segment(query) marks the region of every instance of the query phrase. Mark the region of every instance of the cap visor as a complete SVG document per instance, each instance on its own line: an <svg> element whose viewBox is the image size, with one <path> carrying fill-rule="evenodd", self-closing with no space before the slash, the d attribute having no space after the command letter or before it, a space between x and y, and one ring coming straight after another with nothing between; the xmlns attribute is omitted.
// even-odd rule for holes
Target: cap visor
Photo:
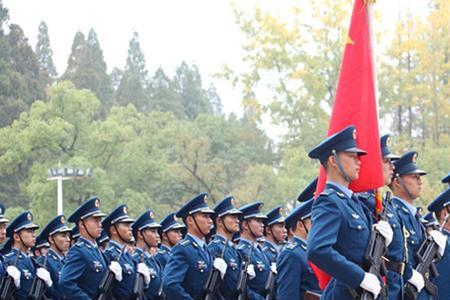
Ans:
<svg viewBox="0 0 450 300"><path fill-rule="evenodd" d="M396 160L400 159L400 156L393 154L388 154L382 157L388 159L392 160Z"/></svg>
<svg viewBox="0 0 450 300"><path fill-rule="evenodd" d="M0 223L5 223L9 222L9 220L3 217L0 218Z"/></svg>
<svg viewBox="0 0 450 300"><path fill-rule="evenodd" d="M216 212L212 209L210 208L205 208L198 211L198 212L202 213L213 214Z"/></svg>
<svg viewBox="0 0 450 300"><path fill-rule="evenodd" d="M261 213L259 213L257 214L249 215L244 217L244 219L256 218L257 219L267 219L267 216Z"/></svg>
<svg viewBox="0 0 450 300"><path fill-rule="evenodd" d="M342 151L347 152L357 153L359 155L366 155L367 153L366 151L356 147L351 147L353 148L346 149Z"/></svg>

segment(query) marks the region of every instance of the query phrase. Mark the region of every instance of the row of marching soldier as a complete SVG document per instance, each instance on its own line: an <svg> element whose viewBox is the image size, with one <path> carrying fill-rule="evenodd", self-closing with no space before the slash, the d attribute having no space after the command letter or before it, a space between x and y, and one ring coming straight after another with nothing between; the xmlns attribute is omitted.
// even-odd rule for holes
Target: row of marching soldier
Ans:
<svg viewBox="0 0 450 300"><path fill-rule="evenodd" d="M450 260L448 250L450 187L445 190L428 205L430 213L425 219L414 205L422 190L422 176L427 174L416 165L417 153L412 150L399 157L389 151L389 135L383 136L380 140L384 181L393 196L382 199L384 211L375 213L377 190L354 194L347 186L357 178L361 163L359 157L367 153L356 144L355 126L349 126L328 138L311 150L309 156L320 161L326 172L326 188L313 200L317 178L298 197L300 204L284 218L281 205L266 213L262 213L263 202L254 202L237 208L234 196L228 196L210 209L207 193L201 193L186 203L176 212L170 214L157 223L153 210L146 210L135 219L129 218L126 204L120 205L107 215L102 212L100 198L94 197L81 204L67 219L62 215L56 216L35 237L36 226L31 212L24 212L10 222L5 217L5 208L0 206L0 243L9 238L2 248L0 299L215 299L450 299ZM329 275L330 279L321 292L317 278L311 268L312 264ZM449 183L450 174L441 181ZM67 221L75 225L72 229L68 227Z"/></svg>

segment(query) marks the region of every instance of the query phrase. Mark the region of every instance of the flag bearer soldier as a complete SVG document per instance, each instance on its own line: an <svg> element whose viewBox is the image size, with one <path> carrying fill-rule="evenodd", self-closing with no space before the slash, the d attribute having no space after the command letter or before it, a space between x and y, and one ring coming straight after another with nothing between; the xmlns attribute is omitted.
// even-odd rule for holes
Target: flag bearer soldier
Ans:
<svg viewBox="0 0 450 300"><path fill-rule="evenodd" d="M263 202L255 202L241 207L240 210L242 212L241 219L241 232L239 244L237 248L241 258L244 262L250 259L249 279L248 286L248 295L250 299L265 299L265 287L270 271L277 273L264 253L261 246L258 244L257 239L263 237L264 228L263 221L268 217L260 212L263 206Z"/></svg>
<svg viewBox="0 0 450 300"><path fill-rule="evenodd" d="M160 240L161 238L161 244L158 253L156 254L156 258L163 268L166 264L170 255L172 248L176 245L182 240L182 231L186 227L182 224L178 223L175 213L171 213L160 221L161 227L159 230Z"/></svg>
<svg viewBox="0 0 450 300"><path fill-rule="evenodd" d="M419 212L414 205L414 200L420 196L422 187L422 180L421 176L426 175L425 171L419 169L416 164L417 152L411 151L406 153L399 159L394 162L394 175L390 187L394 195L392 202L404 227L408 247L407 260L407 265L405 270L404 279L416 287L419 292L418 299L431 299L431 295L424 288L424 279L422 275L413 269L417 266L415 255L423 241L426 239L426 230L422 224ZM446 238L440 231L433 230L429 233L439 246L442 254L444 253L446 244Z"/></svg>
<svg viewBox="0 0 450 300"><path fill-rule="evenodd" d="M35 235L35 230L40 227L32 222L33 218L31 212L25 211L15 218L8 226L6 234L12 241L12 251L5 256L5 261L7 265L16 267L21 271L20 282L20 286L13 297L17 300L28 299L28 294L31 288L33 280L36 276L43 280L48 287L51 287L53 283L49 273L45 268L35 266L29 254L30 249L34 246L36 238Z"/></svg>
<svg viewBox="0 0 450 300"><path fill-rule="evenodd" d="M287 235L287 231L285 225L285 219L282 214L282 207L278 206L267 213L267 217L264 221L265 229L264 227L265 239L263 250L270 263L276 263L277 258L280 252L282 247L286 241Z"/></svg>
<svg viewBox="0 0 450 300"><path fill-rule="evenodd" d="M317 281L308 263L306 252L307 246L306 242L308 233L311 226L311 215L312 205L314 200L310 199L297 207L286 217L286 227L292 237L290 241L285 248L279 255L277 263L278 274L277 279L277 295L278 299L284 299L291 300L297 299L304 300L306 292L309 298L315 296L318 300L320 297L320 289Z"/></svg>
<svg viewBox="0 0 450 300"><path fill-rule="evenodd" d="M50 243L50 247L45 256L41 256L38 260L38 263L49 271L54 285L45 293L48 297L54 300L61 300L66 299L64 291L61 288L59 284L60 275L64 262L64 257L69 248L70 242L70 232L71 230L66 224L65 218L62 214L54 218L45 226L40 235L44 239Z"/></svg>
<svg viewBox="0 0 450 300"><path fill-rule="evenodd" d="M127 206L123 204L116 207L102 222L103 228L110 238L110 240L107 248L104 252L107 263L115 262L119 264L121 270L122 278L117 280L112 293L114 299L132 299L134 285L138 272L144 276L147 286L151 278L150 277L148 267L143 263L137 264L136 265L128 248L130 243L134 240L131 227L134 220L128 216Z"/></svg>
<svg viewBox="0 0 450 300"><path fill-rule="evenodd" d="M80 236L75 244L69 250L61 271L60 282L60 287L64 292L67 299L81 299L86 300L95 299L98 293L98 289L101 282L108 270L108 268L116 270L117 275L121 275L117 271L114 266L108 266L102 254L97 245L96 240L101 234L101 220L105 215L100 209L100 201L96 196L86 201L69 216L68 221L76 224L79 230Z"/></svg>
<svg viewBox="0 0 450 300"><path fill-rule="evenodd" d="M208 250L213 258L218 257L222 257L227 265L226 273L220 286L219 291L220 299L237 299L238 295L236 289L242 265L238 253L233 244L232 240L233 234L238 233L239 231L239 216L243 213L235 207L235 201L233 196L228 196L217 204L214 208L215 212L213 216L216 230L216 234L211 242L208 246Z"/></svg>
<svg viewBox="0 0 450 300"><path fill-rule="evenodd" d="M308 259L324 271L333 277L322 294L322 299L350 299L361 294L363 289L373 294L376 299L381 291L381 284L377 276L367 272L364 268L368 263L365 258L366 249L369 243L372 227L372 215L348 187L351 182L358 179L360 166L359 156L367 153L363 150L359 149L356 143L356 129L351 125L330 136L309 152L309 156L320 161L325 170L327 182L325 190L320 194L313 204L311 232L308 236ZM388 246L392 238L392 230L387 222L381 221L375 225L375 229L383 235Z"/></svg>
<svg viewBox="0 0 450 300"><path fill-rule="evenodd" d="M440 226L444 225L442 231L447 238L447 245L445 249L445 253L441 260L437 262L437 268L439 275L433 282L438 287L438 293L435 299L440 300L446 299L450 299L450 246L449 248L450 240L450 221L448 220L450 213L450 188L448 188L438 195L431 203L428 207L428 210L434 214L439 225Z"/></svg>
<svg viewBox="0 0 450 300"><path fill-rule="evenodd" d="M138 217L132 225L133 234L135 238L136 244L135 252L132 254L136 264L144 262L149 269L150 281L147 283L148 287L145 291L146 300L156 300L161 299L162 289L161 291L162 283L162 268L154 256L150 254L150 249L157 246L159 238L158 237L158 229L162 226L154 220L154 215L152 210L147 210Z"/></svg>
<svg viewBox="0 0 450 300"><path fill-rule="evenodd" d="M185 204L181 207L176 216L182 218L187 228L187 236L171 250L171 254L163 272L163 290L168 299L204 299L205 295L203 288L213 267L213 262L207 248L205 241L205 237L209 232L212 223L211 216L214 212L207 204L207 193L201 193ZM222 266L216 265L217 269Z"/></svg>

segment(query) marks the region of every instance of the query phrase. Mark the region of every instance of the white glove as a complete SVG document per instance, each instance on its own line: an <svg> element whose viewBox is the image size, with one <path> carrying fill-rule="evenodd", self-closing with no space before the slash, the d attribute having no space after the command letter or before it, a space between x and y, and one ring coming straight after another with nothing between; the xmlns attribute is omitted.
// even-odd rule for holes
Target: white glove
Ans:
<svg viewBox="0 0 450 300"><path fill-rule="evenodd" d="M418 272L415 270L414 269L411 278L407 281L416 287L419 293L423 288L424 286L425 285L423 276Z"/></svg>
<svg viewBox="0 0 450 300"><path fill-rule="evenodd" d="M109 266L109 270L110 270L114 273L115 279L119 282L123 281L122 280L122 269L120 265L117 261L111 261L110 265Z"/></svg>
<svg viewBox="0 0 450 300"><path fill-rule="evenodd" d="M248 276L249 274L249 279L251 280L255 278L256 277L256 273L255 272L254 266L253 264L249 264L246 271L247 271Z"/></svg>
<svg viewBox="0 0 450 300"><path fill-rule="evenodd" d="M275 262L272 262L270 266L270 268L273 274L277 274L277 266Z"/></svg>
<svg viewBox="0 0 450 300"><path fill-rule="evenodd" d="M51 287L53 283L49 272L45 269L41 267L39 268L38 268L36 273L37 277L38 277L43 280L48 287Z"/></svg>
<svg viewBox="0 0 450 300"><path fill-rule="evenodd" d="M392 229L390 225L387 221L380 220L379 222L374 225L375 230L381 234L385 239L385 244L387 248L392 241L393 237L393 233Z"/></svg>
<svg viewBox="0 0 450 300"><path fill-rule="evenodd" d="M439 252L441 256L443 256L445 251L447 241L447 237L439 231L435 230L433 230L429 232L430 235L439 247Z"/></svg>
<svg viewBox="0 0 450 300"><path fill-rule="evenodd" d="M21 274L17 267L13 266L8 266L6 270L9 276L10 276L13 278L16 288L20 288L20 280Z"/></svg>
<svg viewBox="0 0 450 300"><path fill-rule="evenodd" d="M373 294L375 300L377 298L381 290L381 286L380 282L377 277L373 274L369 273L365 273L365 275L362 282L361 281L360 287L366 290L372 294Z"/></svg>
<svg viewBox="0 0 450 300"><path fill-rule="evenodd" d="M222 280L224 277L227 269L227 265L226 262L221 258L215 258L213 264L214 268L218 270L220 272L221 278Z"/></svg>
<svg viewBox="0 0 450 300"><path fill-rule="evenodd" d="M144 279L145 285L149 285L151 279L150 276L150 271L146 264L144 263L139 263L137 266L137 272L143 275L144 277Z"/></svg>

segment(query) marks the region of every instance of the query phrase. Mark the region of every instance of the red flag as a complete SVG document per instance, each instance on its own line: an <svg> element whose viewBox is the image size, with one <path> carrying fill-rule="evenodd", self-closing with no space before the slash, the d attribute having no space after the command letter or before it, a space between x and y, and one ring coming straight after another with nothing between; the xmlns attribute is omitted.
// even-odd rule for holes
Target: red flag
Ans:
<svg viewBox="0 0 450 300"><path fill-rule="evenodd" d="M360 148L367 151L367 155L361 157L361 166L358 180L351 182L349 188L355 192L366 191L383 186L382 165L378 121L378 111L376 95L376 74L374 66L371 26L371 14L372 4L367 4L368 0L355 0L351 20L338 82L336 94L328 131L328 136L335 133L353 123L357 130L357 143ZM320 286L323 290L328 283L330 276L312 264L314 270ZM325 170L321 168L315 195L319 195L324 187L326 179Z"/></svg>

